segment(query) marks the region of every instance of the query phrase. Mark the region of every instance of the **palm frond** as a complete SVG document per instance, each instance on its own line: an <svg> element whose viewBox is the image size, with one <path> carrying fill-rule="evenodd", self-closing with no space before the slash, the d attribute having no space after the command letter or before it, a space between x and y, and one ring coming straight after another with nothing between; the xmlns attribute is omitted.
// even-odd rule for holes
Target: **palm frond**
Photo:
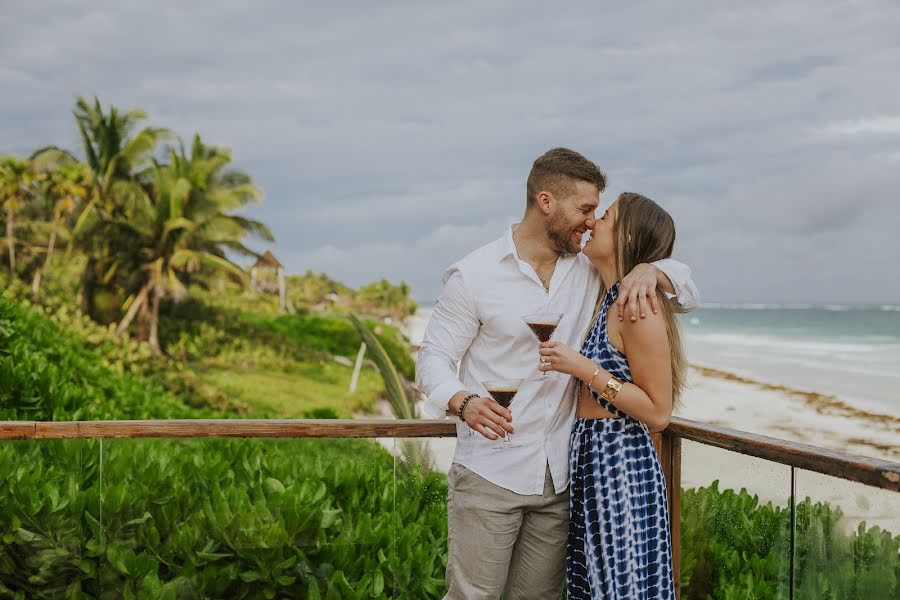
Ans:
<svg viewBox="0 0 900 600"><path fill-rule="evenodd" d="M47 170L58 168L67 165L76 165L80 162L70 151L51 145L42 147L34 151L29 158L32 160L36 168Z"/></svg>
<svg viewBox="0 0 900 600"><path fill-rule="evenodd" d="M171 138L173 134L169 129L159 128L146 127L129 140L125 146L120 152L126 164L133 169L139 167L151 158L161 141Z"/></svg>
<svg viewBox="0 0 900 600"><path fill-rule="evenodd" d="M211 253L191 250L178 250L172 256L170 261L173 267L181 269L186 269L190 266L196 265L197 266L204 265L214 270L227 273L244 278L246 274L242 268L224 257L216 256Z"/></svg>
<svg viewBox="0 0 900 600"><path fill-rule="evenodd" d="M223 247L243 256L257 258L259 257L259 253L253 250L240 242L231 240L220 240L214 241L214 245Z"/></svg>

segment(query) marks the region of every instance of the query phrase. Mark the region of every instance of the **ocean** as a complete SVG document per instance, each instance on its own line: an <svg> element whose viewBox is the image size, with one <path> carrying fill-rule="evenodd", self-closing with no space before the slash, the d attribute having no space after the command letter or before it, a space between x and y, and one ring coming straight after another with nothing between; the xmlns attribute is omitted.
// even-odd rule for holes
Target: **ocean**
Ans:
<svg viewBox="0 0 900 600"><path fill-rule="evenodd" d="M752 379L836 396L852 405L895 416L900 414L900 306L860 307L840 305L789 307L752 305L736 306L703 306L682 318L682 330L685 334L686 351L691 362L735 373Z"/></svg>
<svg viewBox="0 0 900 600"><path fill-rule="evenodd" d="M900 417L900 306L861 307L841 305L808 306L746 305L706 305L681 317L686 352L691 363L730 372L753 380L835 396L849 404L868 411ZM420 344L432 307L422 307L408 322L408 334L412 343Z"/></svg>

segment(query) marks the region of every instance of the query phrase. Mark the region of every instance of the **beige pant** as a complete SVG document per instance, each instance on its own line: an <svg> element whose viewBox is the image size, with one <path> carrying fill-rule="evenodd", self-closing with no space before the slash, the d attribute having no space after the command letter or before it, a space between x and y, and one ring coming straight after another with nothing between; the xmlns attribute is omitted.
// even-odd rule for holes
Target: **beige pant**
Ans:
<svg viewBox="0 0 900 600"><path fill-rule="evenodd" d="M555 493L549 470L545 477L543 495L520 495L496 485L458 464L453 464L449 472L448 529L449 556L446 572L447 600L497 600L502 596L504 600L557 600L562 597L565 569L565 556L569 517L568 492Z"/></svg>

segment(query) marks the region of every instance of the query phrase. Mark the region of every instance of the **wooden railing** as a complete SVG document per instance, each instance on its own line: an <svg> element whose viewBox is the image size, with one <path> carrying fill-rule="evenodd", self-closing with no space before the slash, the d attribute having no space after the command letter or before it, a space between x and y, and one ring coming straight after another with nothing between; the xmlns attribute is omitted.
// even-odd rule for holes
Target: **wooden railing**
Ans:
<svg viewBox="0 0 900 600"><path fill-rule="evenodd" d="M203 438L226 437L261 438L419 438L456 436L456 423L451 420L273 420L211 419L201 420L92 421L60 422L10 421L0 422L0 440L139 438ZM680 517L681 477L681 440L687 440L786 465L791 468L791 492L792 536L795 529L796 503L796 469L811 471L900 493L900 463L833 451L810 445L782 440L674 417L668 428L660 434L652 435L666 479L673 541L673 563L677 596L680 597ZM791 587L795 578L792 552L791 563Z"/></svg>
<svg viewBox="0 0 900 600"><path fill-rule="evenodd" d="M456 423L450 420L356 419L352 420L198 419L194 420L126 420L38 422L34 421L0 421L0 440L50 439L153 438L197 438L220 437L275 438L405 438L456 437ZM664 467L672 462L667 456L675 451L670 441L685 439L735 452L888 490L900 491L900 463L844 453L808 445L673 417L669 427L662 433L654 436Z"/></svg>

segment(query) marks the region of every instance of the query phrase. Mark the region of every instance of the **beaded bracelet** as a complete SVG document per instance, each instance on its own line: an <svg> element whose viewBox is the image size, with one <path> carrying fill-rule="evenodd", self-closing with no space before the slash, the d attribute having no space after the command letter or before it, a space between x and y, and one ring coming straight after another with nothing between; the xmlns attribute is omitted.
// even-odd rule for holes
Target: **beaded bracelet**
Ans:
<svg viewBox="0 0 900 600"><path fill-rule="evenodd" d="M473 399L478 397L478 394L472 393L465 397L462 402L460 406L459 413L459 419L465 423L464 415L464 411L469 401Z"/></svg>

